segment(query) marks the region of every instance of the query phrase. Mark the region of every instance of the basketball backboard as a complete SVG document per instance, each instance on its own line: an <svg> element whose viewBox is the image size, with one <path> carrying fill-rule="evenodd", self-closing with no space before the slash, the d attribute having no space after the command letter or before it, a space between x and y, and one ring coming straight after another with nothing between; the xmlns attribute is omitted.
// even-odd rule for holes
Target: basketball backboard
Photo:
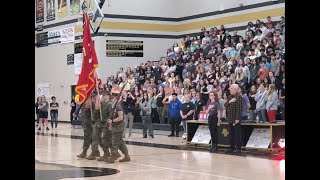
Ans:
<svg viewBox="0 0 320 180"><path fill-rule="evenodd" d="M105 1L106 0L84 0L84 1L81 7L83 12L87 12L90 18L90 26L92 30L95 34L99 31L100 25L102 22L104 18L104 14L103 14L101 9Z"/></svg>

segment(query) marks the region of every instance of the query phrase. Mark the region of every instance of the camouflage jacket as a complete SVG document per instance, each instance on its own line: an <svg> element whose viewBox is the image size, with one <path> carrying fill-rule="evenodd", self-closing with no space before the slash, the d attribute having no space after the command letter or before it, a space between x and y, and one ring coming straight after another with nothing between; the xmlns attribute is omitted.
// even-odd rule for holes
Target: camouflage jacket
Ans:
<svg viewBox="0 0 320 180"><path fill-rule="evenodd" d="M122 121L118 122L116 122L112 123L112 131L115 132L123 132L125 128L125 124L123 119ZM115 119L120 115L124 115L123 109L121 105L121 103L118 103L116 108L115 109L114 117L111 119ZM112 106L113 107L115 104L112 105Z"/></svg>

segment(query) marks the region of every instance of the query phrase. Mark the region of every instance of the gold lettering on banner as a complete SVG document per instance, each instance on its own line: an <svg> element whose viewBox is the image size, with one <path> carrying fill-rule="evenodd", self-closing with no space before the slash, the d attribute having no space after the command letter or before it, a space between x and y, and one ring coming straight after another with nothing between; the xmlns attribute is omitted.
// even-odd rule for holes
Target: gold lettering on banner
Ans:
<svg viewBox="0 0 320 180"><path fill-rule="evenodd" d="M226 137L229 135L229 131L225 128L223 128L222 132L222 136L223 134L225 138Z"/></svg>

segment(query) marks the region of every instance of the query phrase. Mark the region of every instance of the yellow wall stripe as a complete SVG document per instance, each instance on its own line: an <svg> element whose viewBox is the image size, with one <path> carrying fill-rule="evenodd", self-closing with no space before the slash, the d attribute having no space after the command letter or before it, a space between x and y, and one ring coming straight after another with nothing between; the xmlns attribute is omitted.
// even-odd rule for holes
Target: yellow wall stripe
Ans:
<svg viewBox="0 0 320 180"><path fill-rule="evenodd" d="M270 9L256 12L252 12L238 15L234 15L226 17L221 17L221 18L205 20L178 25L166 24L139 23L131 22L117 22L103 21L101 24L100 29L113 29L145 31L152 31L175 32L179 32L193 30L198 30L202 27L213 27L215 26L220 27L223 23L223 25L239 23L245 23L253 20L266 18L268 16L275 17L280 16L284 16L285 8L281 6L281 8ZM79 26L75 26L75 32L77 33L82 32L82 25L77 25Z"/></svg>
<svg viewBox="0 0 320 180"><path fill-rule="evenodd" d="M271 9L263 11L253 12L237 15L229 16L215 19L199 21L186 24L178 25L176 33L177 32L186 31L196 29L201 29L201 27L212 27L216 26L220 27L220 25L224 25L238 23L242 23L242 22L246 23L253 20L266 18L268 16L274 17L279 16L283 16L285 11L285 8L278 8L276 9Z"/></svg>

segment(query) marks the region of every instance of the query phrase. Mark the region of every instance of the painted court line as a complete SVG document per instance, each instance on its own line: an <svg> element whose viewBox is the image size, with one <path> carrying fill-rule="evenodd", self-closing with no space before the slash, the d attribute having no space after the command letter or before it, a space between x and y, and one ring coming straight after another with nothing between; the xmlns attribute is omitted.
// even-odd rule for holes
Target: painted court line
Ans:
<svg viewBox="0 0 320 180"><path fill-rule="evenodd" d="M122 173L137 173L141 172L154 171L165 170L163 169L152 169L148 170L141 170L131 171L119 172Z"/></svg>
<svg viewBox="0 0 320 180"><path fill-rule="evenodd" d="M138 165L150 167L159 168L170 170L178 171L183 172L196 174L205 175L215 177L219 177L228 179L237 180L245 180L245 179L230 177L229 176L217 175L205 173L196 172L192 171L183 170L171 168L162 167L158 166L143 164L130 162L129 163Z"/></svg>

